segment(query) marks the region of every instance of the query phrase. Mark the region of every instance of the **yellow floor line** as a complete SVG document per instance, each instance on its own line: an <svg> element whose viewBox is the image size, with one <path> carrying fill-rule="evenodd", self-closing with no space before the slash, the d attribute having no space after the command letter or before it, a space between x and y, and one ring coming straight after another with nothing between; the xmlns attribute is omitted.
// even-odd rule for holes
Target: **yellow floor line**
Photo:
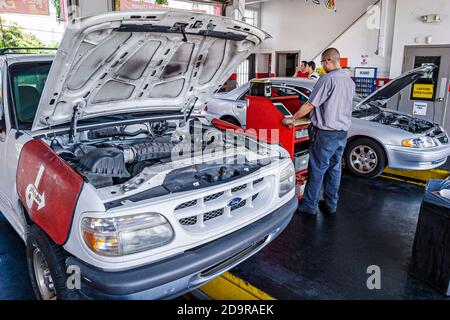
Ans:
<svg viewBox="0 0 450 320"><path fill-rule="evenodd" d="M215 300L276 300L273 297L251 285L247 282L227 272L221 276L212 281L200 288L201 291L210 297Z"/></svg>
<svg viewBox="0 0 450 320"><path fill-rule="evenodd" d="M392 175L383 174L379 176L381 177L392 180L409 183L410 184L414 184L422 187L426 186L426 182L419 181L415 181L408 179L407 179L403 177L394 176Z"/></svg>
<svg viewBox="0 0 450 320"><path fill-rule="evenodd" d="M405 170L407 171L393 170L388 168L383 172L388 175L392 175L401 178L407 178L406 182L416 181L419 183L421 182L425 184L430 180L436 179L437 180L442 180L446 179L450 176L450 172L445 170L437 169L428 170L424 171L411 171Z"/></svg>

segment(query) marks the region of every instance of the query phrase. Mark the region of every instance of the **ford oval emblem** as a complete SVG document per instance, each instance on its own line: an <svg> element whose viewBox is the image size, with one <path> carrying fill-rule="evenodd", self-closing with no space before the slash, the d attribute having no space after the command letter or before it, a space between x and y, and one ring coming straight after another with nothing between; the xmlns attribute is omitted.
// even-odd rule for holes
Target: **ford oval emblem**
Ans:
<svg viewBox="0 0 450 320"><path fill-rule="evenodd" d="M238 205L242 202L242 198L235 198L233 199L228 202L228 206L231 207L237 206Z"/></svg>

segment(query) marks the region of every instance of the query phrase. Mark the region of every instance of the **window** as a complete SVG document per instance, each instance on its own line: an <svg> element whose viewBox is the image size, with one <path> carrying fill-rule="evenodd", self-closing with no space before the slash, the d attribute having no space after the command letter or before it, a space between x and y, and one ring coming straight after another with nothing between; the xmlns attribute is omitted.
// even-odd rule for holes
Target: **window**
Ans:
<svg viewBox="0 0 450 320"><path fill-rule="evenodd" d="M311 90L307 89L303 87L293 86L293 88L302 93L308 97L309 97L310 93L311 95Z"/></svg>
<svg viewBox="0 0 450 320"><path fill-rule="evenodd" d="M258 27L258 11L255 9L245 9L244 17L244 21L248 24Z"/></svg>
<svg viewBox="0 0 450 320"><path fill-rule="evenodd" d="M238 86L240 86L248 82L249 80L249 61L247 58L238 68L236 74L237 72L237 82Z"/></svg>
<svg viewBox="0 0 450 320"><path fill-rule="evenodd" d="M302 104L306 103L308 100L308 96L307 96L298 90L293 88L282 86L273 86L272 89L272 94L274 97L277 96L298 96Z"/></svg>
<svg viewBox="0 0 450 320"><path fill-rule="evenodd" d="M246 97L248 96L250 92L250 88L249 88L245 90L237 100L244 101L246 101ZM250 87L250 85L247 86Z"/></svg>
<svg viewBox="0 0 450 320"><path fill-rule="evenodd" d="M254 62L252 66L251 65L250 61L251 60L247 59L238 67L236 74L237 74L237 85L240 86L248 82L249 81L251 76L254 76ZM244 21L247 23L256 27L258 23L257 19L257 15L258 11L254 9L247 9L245 10Z"/></svg>
<svg viewBox="0 0 450 320"><path fill-rule="evenodd" d="M51 63L24 63L11 66L11 80L17 120L19 125L19 129L31 129L31 128L48 75L50 69Z"/></svg>
<svg viewBox="0 0 450 320"><path fill-rule="evenodd" d="M293 88L277 84L272 84L272 96L274 97L285 96L298 96L302 104L306 103L309 99L309 95L310 91L308 89L299 87L300 88ZM237 99L242 101L246 100L247 95L250 93L250 89L248 89ZM308 92L308 95L305 94L300 90L299 89L307 90L305 91Z"/></svg>

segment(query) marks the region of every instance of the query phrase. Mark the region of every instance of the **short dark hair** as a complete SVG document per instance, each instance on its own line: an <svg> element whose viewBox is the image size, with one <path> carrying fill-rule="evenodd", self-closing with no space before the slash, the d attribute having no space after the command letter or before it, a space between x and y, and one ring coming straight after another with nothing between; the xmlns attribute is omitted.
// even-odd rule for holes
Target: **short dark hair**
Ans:
<svg viewBox="0 0 450 320"><path fill-rule="evenodd" d="M301 61L301 65L306 65L304 66L308 65L308 61Z"/></svg>
<svg viewBox="0 0 450 320"><path fill-rule="evenodd" d="M337 64L340 62L340 52L335 48L327 48L322 54L322 59L326 60L330 60Z"/></svg>
<svg viewBox="0 0 450 320"><path fill-rule="evenodd" d="M309 67L310 66L314 71L316 69L316 65L314 61L311 61L307 63Z"/></svg>

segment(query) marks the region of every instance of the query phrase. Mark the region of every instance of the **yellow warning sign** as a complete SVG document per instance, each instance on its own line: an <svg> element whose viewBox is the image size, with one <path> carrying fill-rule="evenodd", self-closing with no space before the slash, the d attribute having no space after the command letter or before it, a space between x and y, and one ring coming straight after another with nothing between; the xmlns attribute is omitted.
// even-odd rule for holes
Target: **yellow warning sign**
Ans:
<svg viewBox="0 0 450 320"><path fill-rule="evenodd" d="M412 99L433 99L434 91L434 85L432 84L414 84L413 87Z"/></svg>

